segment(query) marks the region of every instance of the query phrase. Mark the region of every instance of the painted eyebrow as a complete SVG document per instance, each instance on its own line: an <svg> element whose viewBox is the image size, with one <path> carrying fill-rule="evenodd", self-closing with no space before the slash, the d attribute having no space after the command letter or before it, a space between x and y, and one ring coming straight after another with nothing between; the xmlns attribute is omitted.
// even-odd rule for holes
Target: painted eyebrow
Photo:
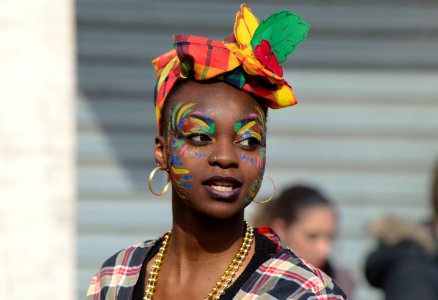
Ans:
<svg viewBox="0 0 438 300"><path fill-rule="evenodd" d="M188 119L195 119L195 121L198 125L203 126L205 126L209 128L210 134L214 134L215 130L215 123L212 119L208 117L203 115L201 112L195 112L189 114L183 118L183 120Z"/></svg>
<svg viewBox="0 0 438 300"><path fill-rule="evenodd" d="M234 130L235 134L243 134L246 132L252 132L252 135L257 139L261 141L263 140L264 132L263 128L263 124L260 122L259 118L247 118L242 120L235 123L234 126ZM263 132L259 133L250 129L255 125L259 125L262 129L262 131Z"/></svg>
<svg viewBox="0 0 438 300"><path fill-rule="evenodd" d="M192 118L200 120L203 123L206 125L202 124L202 125L210 128L210 131L213 135L215 131L215 122L213 118L210 118L206 116L201 112L197 111L190 113L185 116L181 119L181 121L187 119ZM250 113L248 118L245 118L235 122L234 125L235 133L248 123L253 121L263 128L264 126L258 115L254 113ZM240 123L239 124L243 123L246 124L237 129L236 131L236 124Z"/></svg>
<svg viewBox="0 0 438 300"><path fill-rule="evenodd" d="M191 116L197 117L203 120L208 119L214 122L214 118L211 118L206 116L200 111L194 111L186 115L185 117L193 117ZM254 120L259 122L260 123L261 123L260 118L261 116L256 113L252 112L247 114L248 116L241 120L235 122L241 122L247 120Z"/></svg>
<svg viewBox="0 0 438 300"><path fill-rule="evenodd" d="M185 115L185 119L190 118L196 118L201 120L208 124L210 123L214 123L214 121L213 119L208 117L204 115L200 112L199 112L196 111L191 113L186 116Z"/></svg>
<svg viewBox="0 0 438 300"><path fill-rule="evenodd" d="M248 117L250 118L246 118L239 121L237 121L233 124L235 124L235 128L234 126L236 133L239 129L240 131L240 127L237 131L236 128L236 124L240 123L240 124L244 123L245 125L241 126L241 128L244 126L249 123L253 121L257 123L262 127L264 127L263 123L260 121L258 117Z"/></svg>

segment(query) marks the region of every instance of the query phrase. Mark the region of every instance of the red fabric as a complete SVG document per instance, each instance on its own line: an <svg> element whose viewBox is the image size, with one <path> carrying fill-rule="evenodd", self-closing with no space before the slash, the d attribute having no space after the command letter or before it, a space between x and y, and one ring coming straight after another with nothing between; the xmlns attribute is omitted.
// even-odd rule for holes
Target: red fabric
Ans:
<svg viewBox="0 0 438 300"><path fill-rule="evenodd" d="M266 40L262 40L260 45L257 45L254 50L255 54L257 58L264 66L275 74L282 77L283 75L283 71L279 63L277 58L273 52L271 51L271 47L270 42Z"/></svg>

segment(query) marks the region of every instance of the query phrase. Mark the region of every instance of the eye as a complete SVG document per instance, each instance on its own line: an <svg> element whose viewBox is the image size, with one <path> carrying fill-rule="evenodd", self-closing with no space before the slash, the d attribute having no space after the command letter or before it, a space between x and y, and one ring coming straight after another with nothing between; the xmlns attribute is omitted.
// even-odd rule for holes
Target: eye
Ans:
<svg viewBox="0 0 438 300"><path fill-rule="evenodd" d="M257 139L253 137L249 137L240 140L235 143L238 144L246 149L250 150L254 149L262 143Z"/></svg>
<svg viewBox="0 0 438 300"><path fill-rule="evenodd" d="M315 232L307 232L306 235L309 240L317 240L319 238L319 234Z"/></svg>
<svg viewBox="0 0 438 300"><path fill-rule="evenodd" d="M199 133L194 133L189 135L185 138L194 144L199 145L203 145L208 143L213 140L211 138L211 137L205 134Z"/></svg>

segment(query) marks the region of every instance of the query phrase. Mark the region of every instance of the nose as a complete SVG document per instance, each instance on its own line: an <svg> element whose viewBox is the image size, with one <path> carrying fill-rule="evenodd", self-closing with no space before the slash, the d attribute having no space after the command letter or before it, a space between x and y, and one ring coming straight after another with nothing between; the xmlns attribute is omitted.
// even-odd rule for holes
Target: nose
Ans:
<svg viewBox="0 0 438 300"><path fill-rule="evenodd" d="M209 157L208 161L211 166L218 166L225 169L232 168L238 168L239 164L239 159L237 151L233 142L226 138L217 137L216 141L214 145L214 149L211 153Z"/></svg>

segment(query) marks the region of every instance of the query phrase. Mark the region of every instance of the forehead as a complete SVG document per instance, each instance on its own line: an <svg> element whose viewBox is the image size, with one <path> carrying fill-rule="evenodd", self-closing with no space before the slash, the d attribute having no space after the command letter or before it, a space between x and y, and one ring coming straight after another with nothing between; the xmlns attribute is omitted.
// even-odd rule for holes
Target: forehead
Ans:
<svg viewBox="0 0 438 300"><path fill-rule="evenodd" d="M311 206L303 209L303 211L298 215L298 221L303 224L313 224L317 226L322 223L327 224L327 222L331 224L335 222L336 217L332 207L325 205L317 205Z"/></svg>
<svg viewBox="0 0 438 300"><path fill-rule="evenodd" d="M255 98L243 91L237 89L224 82L200 83L192 81L188 81L182 85L170 100L169 109L171 111L179 104L193 103L193 110L216 120L223 120L227 119L237 121L253 115L258 115L261 108Z"/></svg>

